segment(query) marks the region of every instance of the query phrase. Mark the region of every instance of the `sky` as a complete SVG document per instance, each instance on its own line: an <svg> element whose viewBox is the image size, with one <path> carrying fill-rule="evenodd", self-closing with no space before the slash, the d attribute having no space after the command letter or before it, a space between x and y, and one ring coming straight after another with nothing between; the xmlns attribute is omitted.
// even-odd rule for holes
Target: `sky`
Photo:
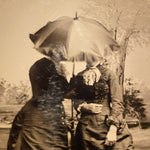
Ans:
<svg viewBox="0 0 150 150"><path fill-rule="evenodd" d="M28 80L28 72L31 65L37 60L44 56L33 49L33 45L29 38L29 33L33 33L43 26L49 21L54 20L60 16L66 15L74 17L75 12L78 11L79 7L82 5L84 0L26 0L0 0L0 78L4 78L10 82L17 84L23 80ZM150 47L144 48L137 47L133 51L128 54L126 61L126 65L125 76L134 78L137 81L143 83L150 88L150 68L149 70L150 62L150 53L149 51Z"/></svg>

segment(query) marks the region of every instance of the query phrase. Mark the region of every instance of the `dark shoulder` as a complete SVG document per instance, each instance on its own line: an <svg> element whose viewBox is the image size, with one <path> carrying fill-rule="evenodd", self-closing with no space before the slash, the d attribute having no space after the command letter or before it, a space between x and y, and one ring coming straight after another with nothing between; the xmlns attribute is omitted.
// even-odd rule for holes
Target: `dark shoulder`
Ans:
<svg viewBox="0 0 150 150"><path fill-rule="evenodd" d="M47 72L50 76L51 73L56 73L56 71L54 63L50 60L46 58L43 58L39 60L34 63L31 67L29 71L29 74L33 74L31 75L37 74L35 75L39 74L43 73L41 74L47 74Z"/></svg>
<svg viewBox="0 0 150 150"><path fill-rule="evenodd" d="M41 95L49 93L55 90L56 91L60 90L61 91L66 91L68 86L67 81L64 77L59 75L56 70L55 65L51 60L44 58L42 58L34 63L31 67L29 73L29 77L31 82L32 88L33 93L34 97L41 96Z"/></svg>
<svg viewBox="0 0 150 150"><path fill-rule="evenodd" d="M54 63L50 60L46 58L43 58L37 61L31 66L31 68L30 68L30 72L34 70L38 70L39 69L41 70L41 69L44 70L44 69L48 68L48 67L52 69L55 69L56 71ZM43 68L43 69L42 68Z"/></svg>

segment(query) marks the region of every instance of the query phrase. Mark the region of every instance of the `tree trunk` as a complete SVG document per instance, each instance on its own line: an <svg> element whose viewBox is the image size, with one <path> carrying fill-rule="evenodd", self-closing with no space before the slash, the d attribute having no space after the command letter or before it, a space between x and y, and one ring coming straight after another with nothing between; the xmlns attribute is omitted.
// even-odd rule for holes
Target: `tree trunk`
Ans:
<svg viewBox="0 0 150 150"><path fill-rule="evenodd" d="M116 70L117 71L115 71L118 78L119 84L121 88L123 94L124 90L123 88L124 80L124 75L125 67L126 53L126 49L122 48L119 49L121 50L119 50L117 55L119 56L117 56L119 60L119 65L117 65Z"/></svg>

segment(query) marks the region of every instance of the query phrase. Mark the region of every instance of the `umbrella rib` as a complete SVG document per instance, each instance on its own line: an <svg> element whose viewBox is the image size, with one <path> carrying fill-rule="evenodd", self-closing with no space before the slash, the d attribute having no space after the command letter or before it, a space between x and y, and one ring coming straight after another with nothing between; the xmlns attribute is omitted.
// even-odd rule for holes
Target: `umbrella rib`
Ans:
<svg viewBox="0 0 150 150"><path fill-rule="evenodd" d="M102 24L98 21L94 19L90 20L92 19L81 17L85 22L92 24L96 24L97 26L102 28L107 31L108 34L110 34L110 31Z"/></svg>
<svg viewBox="0 0 150 150"><path fill-rule="evenodd" d="M41 35L41 37L37 42L35 45L36 50L38 47L39 49L42 44L46 39L50 33L52 33L54 29L55 29L53 24L55 23L56 22L51 22L50 25L52 26L53 25L53 30L51 29L48 33L47 29L46 31L42 31L45 33L42 33L43 37Z"/></svg>
<svg viewBox="0 0 150 150"><path fill-rule="evenodd" d="M74 20L72 20L72 24L68 32L67 37L66 47L67 55L68 55L69 50L69 46L70 38L74 24L73 23ZM68 59L68 56L67 57Z"/></svg>
<svg viewBox="0 0 150 150"><path fill-rule="evenodd" d="M68 19L65 23L63 20L59 20L52 22L51 26L52 25L53 25L51 30L48 32L46 32L46 34L43 39L39 41L40 43L38 46L39 48L42 44L43 42L44 44L44 42L50 34L56 30L57 28L58 30L58 27L63 25L67 23L68 23L69 20ZM56 28L56 26L57 26L57 27Z"/></svg>

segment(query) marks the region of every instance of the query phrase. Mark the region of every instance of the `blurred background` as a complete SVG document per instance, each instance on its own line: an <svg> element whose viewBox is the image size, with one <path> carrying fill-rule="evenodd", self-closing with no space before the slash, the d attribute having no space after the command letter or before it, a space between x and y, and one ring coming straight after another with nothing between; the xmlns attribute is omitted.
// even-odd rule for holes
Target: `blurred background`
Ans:
<svg viewBox="0 0 150 150"><path fill-rule="evenodd" d="M124 97L126 101L126 111L129 115L128 119L131 125L138 124L138 121L146 122L147 126L150 121L150 110L148 109L150 106L150 71L149 67L150 63L150 0L125 0L127 1L119 0L0 0L0 73L0 113L3 115L0 115L0 134L4 135L2 140L0 135L0 149L5 148L7 139L8 137L9 129L11 125L13 117L22 106L31 96L31 91L28 73L30 66L37 60L45 56L33 49L33 45L29 38L29 33L34 33L48 22L56 19L61 16L69 16L74 17L77 11L79 15L95 19L102 23L112 34L119 44L124 46L126 50L125 71L125 93ZM150 139L150 132L147 128L148 132L136 128L136 134L143 134L143 131ZM144 148L140 148L138 144L139 150L149 148L150 148L150 145L147 144ZM135 134L137 144L140 140ZM135 128L131 130L135 133ZM145 128L144 124L142 128Z"/></svg>

